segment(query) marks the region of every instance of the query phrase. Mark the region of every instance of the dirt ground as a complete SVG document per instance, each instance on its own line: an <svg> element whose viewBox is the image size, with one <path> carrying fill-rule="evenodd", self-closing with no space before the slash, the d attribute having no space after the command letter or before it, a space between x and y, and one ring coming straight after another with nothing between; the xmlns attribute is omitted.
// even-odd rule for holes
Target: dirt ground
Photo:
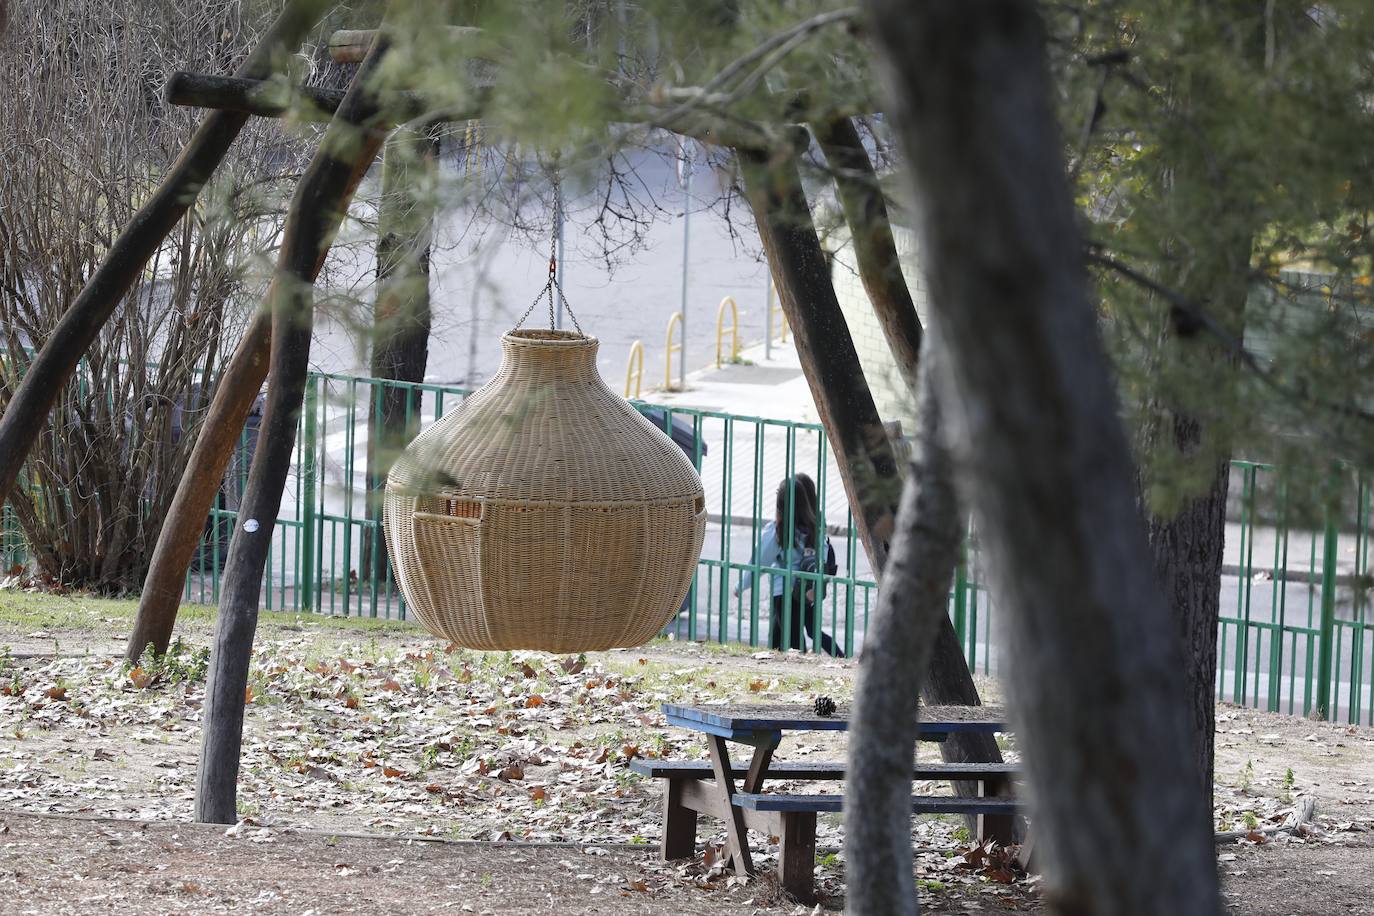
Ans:
<svg viewBox="0 0 1374 916"><path fill-rule="evenodd" d="M0 913L94 912L424 913L442 909L479 913L814 913L816 908L783 898L769 876L741 881L723 868L717 849L724 833L704 822L697 861L658 863L659 787L627 771L632 756L702 756L700 739L666 727L657 709L665 701L808 702L820 693L847 700L854 663L663 641L640 650L562 659L530 653L485 656L445 650L420 631L396 625L264 614L250 680L237 828L190 825L208 615L198 608L187 613L180 630L184 643L164 666L128 669L117 662L132 603L0 592ZM1216 820L1219 831L1255 832L1264 842L1234 841L1217 848L1229 908L1245 914L1374 914L1374 730L1226 707L1218 708ZM980 861L958 819L935 817L914 822L915 868L926 913L1036 913L1036 877L1008 876ZM818 831L819 912L841 910L845 893L840 818L825 817ZM839 759L842 734L789 735L778 759ZM1310 796L1317 816L1298 836L1277 829ZM756 860L767 870L777 849L755 835ZM985 698L997 702L997 684L984 682Z"/></svg>

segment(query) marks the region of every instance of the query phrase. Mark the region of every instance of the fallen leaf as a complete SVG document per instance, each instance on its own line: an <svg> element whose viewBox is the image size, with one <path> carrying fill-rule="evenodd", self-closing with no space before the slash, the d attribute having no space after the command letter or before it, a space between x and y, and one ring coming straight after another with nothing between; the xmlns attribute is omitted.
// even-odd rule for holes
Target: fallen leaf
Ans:
<svg viewBox="0 0 1374 916"><path fill-rule="evenodd" d="M525 708L532 708L544 705L545 700L540 694L532 694L527 699L525 703Z"/></svg>

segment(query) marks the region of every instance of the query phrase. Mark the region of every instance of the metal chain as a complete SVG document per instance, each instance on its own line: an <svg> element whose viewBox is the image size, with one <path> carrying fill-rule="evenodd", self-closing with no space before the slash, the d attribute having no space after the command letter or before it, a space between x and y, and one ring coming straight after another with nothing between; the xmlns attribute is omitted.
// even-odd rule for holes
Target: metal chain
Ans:
<svg viewBox="0 0 1374 916"><path fill-rule="evenodd" d="M549 330L556 330L555 292L573 323L579 336L586 337L575 314L568 303L562 287L557 278L558 263L557 258L557 227L562 211L561 187L555 172L553 179L554 205L554 218L552 224L547 282L534 299L529 307L516 324L516 329L520 328L547 294L548 300Z"/></svg>

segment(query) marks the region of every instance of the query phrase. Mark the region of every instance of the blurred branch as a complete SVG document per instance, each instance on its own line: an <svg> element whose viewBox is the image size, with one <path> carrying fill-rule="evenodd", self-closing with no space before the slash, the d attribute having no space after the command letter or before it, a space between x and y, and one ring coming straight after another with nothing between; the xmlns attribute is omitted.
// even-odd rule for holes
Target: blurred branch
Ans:
<svg viewBox="0 0 1374 916"><path fill-rule="evenodd" d="M1170 309L1170 320L1175 331L1180 337L1187 338L1205 332L1220 345L1225 352L1236 360L1272 391L1294 402L1314 407L1341 417L1374 424L1374 413L1351 403L1330 400L1287 385L1253 353L1245 347L1243 340L1225 328L1206 308L1177 291L1155 280L1139 270L1105 253L1093 245L1084 253L1088 262L1116 273L1167 302Z"/></svg>

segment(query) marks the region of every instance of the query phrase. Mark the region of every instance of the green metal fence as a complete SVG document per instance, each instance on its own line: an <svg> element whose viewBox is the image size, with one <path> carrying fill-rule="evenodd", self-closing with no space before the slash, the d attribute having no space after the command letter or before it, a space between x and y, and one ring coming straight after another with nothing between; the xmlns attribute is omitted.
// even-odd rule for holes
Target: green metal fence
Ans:
<svg viewBox="0 0 1374 916"><path fill-rule="evenodd" d="M682 639L744 642L756 646L803 646L805 651L821 652L819 632L829 632L849 654L860 648L877 593L822 429L819 425L637 403L650 420L674 433L704 478L709 521L706 542L690 594L668 632ZM1268 710L1374 724L1374 623L1369 622L1371 489L1369 480L1351 475L1340 478L1341 496L1319 524L1301 524L1273 468L1239 460L1233 464L1218 649L1218 698ZM385 554L378 512L370 510L365 478L369 410L388 388L406 392L407 415L417 428L434 422L467 396L459 387L391 382L333 374L313 374L264 585L264 606L337 615L404 618L406 609L385 562L367 561ZM754 554L774 510L778 482L799 472L810 474L818 487L820 523L830 533L839 567L835 576L762 566ZM977 535L971 531L951 596L949 611L971 667L979 673L996 674L1000 661L995 629L997 611L986 588L985 559ZM217 603L222 567L252 455L255 426L243 435L185 589L188 602ZM0 560L6 569L25 560L25 542L9 508L0 519ZM792 613L806 585L822 596ZM793 504L784 506L784 530L795 524ZM782 613L771 606L775 576ZM755 582L754 588L738 588L746 576Z"/></svg>
<svg viewBox="0 0 1374 916"><path fill-rule="evenodd" d="M808 585L824 597L806 603L807 631L831 633L848 652L861 641L877 591L859 546L823 429L819 425L635 403L650 420L674 434L704 478L708 512L708 534L693 586L684 607L666 630L679 638L794 645L794 604ZM310 376L303 419L264 586L264 606L342 615L404 619L406 608L386 563L370 559L385 555L379 515L367 492L367 418L387 389L406 392L407 418L418 430L437 420L467 396L463 388L318 373ZM836 575L762 566L754 556L765 526L773 516L778 482L801 471L812 477L818 490L819 525L829 531L839 569ZM246 481L253 429L245 430L220 506L214 510L196 569L189 574L184 597L191 602L215 603L218 597L221 568L234 524L236 499ZM773 575L781 581L782 609L775 626L769 593ZM803 641L807 651L820 651L818 638ZM737 589L746 576L761 584L753 588ZM795 524L790 502L783 525Z"/></svg>
<svg viewBox="0 0 1374 916"><path fill-rule="evenodd" d="M673 429L704 479L709 519L706 542L691 593L667 631L682 639L744 642L756 646L803 646L805 651L820 652L819 631L830 632L849 654L860 647L877 591L858 539L821 426L701 410L637 404L656 424ZM1233 465L1232 502L1218 639L1218 698L1261 708L1363 722L1374 718L1374 638L1367 617L1370 577L1370 486L1363 478L1350 482L1342 514L1333 514L1319 531L1291 526L1276 473L1265 465L1237 460ZM410 417L419 427L433 422L467 396L459 387L399 383L341 375L314 374L310 380L299 443L264 591L265 605L339 615L405 618L405 605L385 564L363 565L365 554L385 551L380 525L365 493L367 414L386 388L405 389ZM777 484L800 471L817 482L821 525L830 532L839 569L835 576L762 566L754 552L773 515ZM972 669L995 675L999 663L993 602L985 584L984 556L977 536L971 531L951 595L950 614ZM188 576L187 600L214 603L218 594L219 568L235 516L231 505L216 510L200 568ZM803 605L807 636L794 642L799 585L820 589L821 600ZM242 459L234 462L238 488L246 480L249 437L245 433ZM773 613L770 576L778 577L782 614ZM737 588L746 575L758 583L751 590ZM789 502L783 527L795 522Z"/></svg>

